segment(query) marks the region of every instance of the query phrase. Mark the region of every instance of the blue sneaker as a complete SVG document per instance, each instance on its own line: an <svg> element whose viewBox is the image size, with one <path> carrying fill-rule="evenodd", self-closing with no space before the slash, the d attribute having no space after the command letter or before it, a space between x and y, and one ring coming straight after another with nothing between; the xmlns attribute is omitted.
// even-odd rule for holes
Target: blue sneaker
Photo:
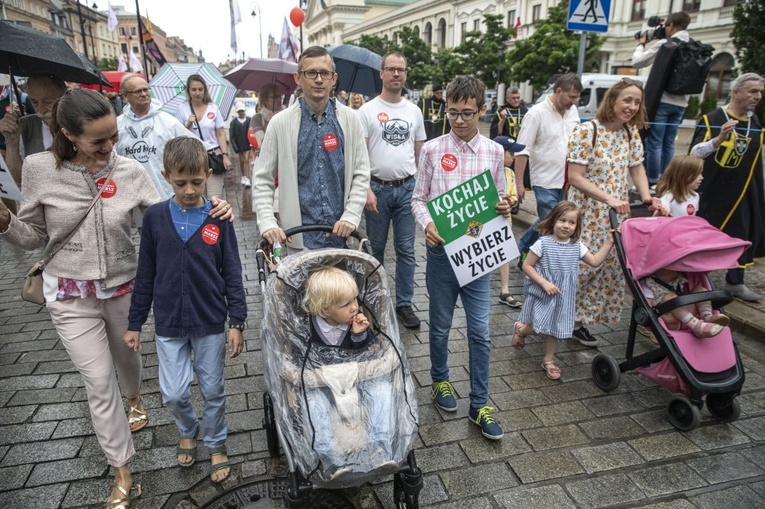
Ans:
<svg viewBox="0 0 765 509"><path fill-rule="evenodd" d="M500 440L504 435L503 429L501 427L495 420L491 414L494 409L493 407L485 406L478 409L470 407L468 415L469 419L475 424L481 427L483 436L491 440Z"/></svg>
<svg viewBox="0 0 765 509"><path fill-rule="evenodd" d="M442 381L440 382L433 382L432 387L431 396L437 407L447 412L455 412L457 409L457 403L454 397L454 389L451 383L447 381Z"/></svg>

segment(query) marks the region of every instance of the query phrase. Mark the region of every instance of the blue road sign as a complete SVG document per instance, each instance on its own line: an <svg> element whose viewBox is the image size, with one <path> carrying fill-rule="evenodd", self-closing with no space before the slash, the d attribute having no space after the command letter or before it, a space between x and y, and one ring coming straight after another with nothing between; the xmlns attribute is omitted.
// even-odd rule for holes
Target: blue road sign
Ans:
<svg viewBox="0 0 765 509"><path fill-rule="evenodd" d="M571 0L569 6L567 29L570 30L596 32L607 32L611 0Z"/></svg>

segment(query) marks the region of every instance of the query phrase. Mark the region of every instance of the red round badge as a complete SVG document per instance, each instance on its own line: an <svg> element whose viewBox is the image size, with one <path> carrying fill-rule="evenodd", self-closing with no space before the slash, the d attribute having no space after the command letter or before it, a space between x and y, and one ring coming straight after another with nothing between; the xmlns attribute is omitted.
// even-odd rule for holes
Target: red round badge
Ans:
<svg viewBox="0 0 765 509"><path fill-rule="evenodd" d="M208 112L207 114L207 118L211 120L215 118L215 113L213 112Z"/></svg>
<svg viewBox="0 0 765 509"><path fill-rule="evenodd" d="M695 206L691 203L689 203L686 208L687 215L692 216L695 214Z"/></svg>
<svg viewBox="0 0 765 509"><path fill-rule="evenodd" d="M389 117L386 112L382 112L377 115L377 117L378 121L383 124L388 122L389 118Z"/></svg>
<svg viewBox="0 0 765 509"><path fill-rule="evenodd" d="M336 136L332 134L328 134L323 137L322 143L326 151L335 151L338 147L338 140Z"/></svg>
<svg viewBox="0 0 765 509"><path fill-rule="evenodd" d="M117 192L117 188L116 184L113 180L108 183L106 188L103 192L101 196L103 198L110 198L114 196ZM107 178L103 177L96 181L97 188L99 191L104 184Z"/></svg>
<svg viewBox="0 0 765 509"><path fill-rule="evenodd" d="M441 159L441 165L444 171L450 172L457 168L457 159L455 155L451 154L445 154Z"/></svg>
<svg viewBox="0 0 765 509"><path fill-rule="evenodd" d="M203 227L201 234L202 240L209 245L213 245L217 243L220 236L220 231L219 227L213 224L208 224Z"/></svg>

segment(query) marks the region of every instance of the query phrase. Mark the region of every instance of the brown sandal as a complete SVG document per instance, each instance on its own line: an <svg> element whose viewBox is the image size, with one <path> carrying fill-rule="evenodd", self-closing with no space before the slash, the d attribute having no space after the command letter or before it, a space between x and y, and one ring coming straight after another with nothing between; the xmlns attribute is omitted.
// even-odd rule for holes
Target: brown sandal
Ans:
<svg viewBox="0 0 765 509"><path fill-rule="evenodd" d="M556 380L560 379L561 375L561 371L559 367L555 363L552 359L548 361L543 361L541 365L542 369L546 372L548 378L552 380Z"/></svg>
<svg viewBox="0 0 765 509"><path fill-rule="evenodd" d="M514 330L512 338L512 345L515 349L520 350L524 349L525 343L525 336L520 333L520 329L522 329L525 324L521 322L516 322L514 325Z"/></svg>
<svg viewBox="0 0 765 509"><path fill-rule="evenodd" d="M111 486L109 495L116 488L122 495L121 497L112 500L108 500L102 505L101 509L127 509L130 507L131 501L140 497L142 493L141 486L140 484L134 484L131 486L129 491L124 488L115 481Z"/></svg>
<svg viewBox="0 0 765 509"><path fill-rule="evenodd" d="M135 406L129 406L128 417L128 422L131 433L134 433L144 428L148 425L148 416L145 410L140 410ZM130 414L135 414L137 415L131 418ZM140 401L142 402L142 398Z"/></svg>

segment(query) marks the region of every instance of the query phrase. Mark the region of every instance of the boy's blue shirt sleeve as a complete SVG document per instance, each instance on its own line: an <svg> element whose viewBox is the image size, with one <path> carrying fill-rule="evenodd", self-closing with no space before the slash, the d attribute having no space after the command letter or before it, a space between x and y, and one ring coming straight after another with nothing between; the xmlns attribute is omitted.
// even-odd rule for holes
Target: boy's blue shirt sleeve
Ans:
<svg viewBox="0 0 765 509"><path fill-rule="evenodd" d="M158 207L167 206L165 201L150 207L145 213L142 225L140 249L134 287L131 298L131 304L128 319L128 330L140 332L148 317L153 300L153 292L156 273L156 248L153 228L155 215L162 209Z"/></svg>
<svg viewBox="0 0 765 509"><path fill-rule="evenodd" d="M247 315L246 300L242 277L242 267L238 249L238 244L233 224L228 221L220 221L221 227L223 234L223 257L222 274L226 287L226 298L230 325L240 325L246 322Z"/></svg>

